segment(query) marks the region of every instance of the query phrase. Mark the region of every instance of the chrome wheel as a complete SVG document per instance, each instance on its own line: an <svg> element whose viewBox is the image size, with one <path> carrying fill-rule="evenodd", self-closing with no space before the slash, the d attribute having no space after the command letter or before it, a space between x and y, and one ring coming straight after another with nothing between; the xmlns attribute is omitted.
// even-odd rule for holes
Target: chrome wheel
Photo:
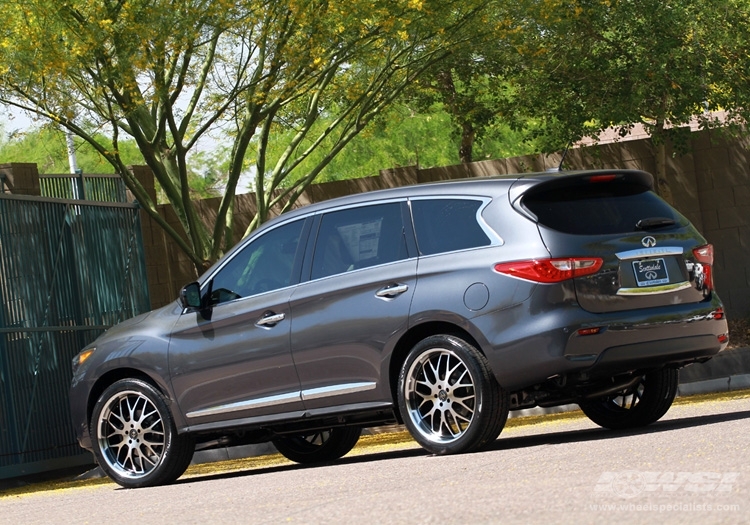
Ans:
<svg viewBox="0 0 750 525"><path fill-rule="evenodd" d="M466 365L452 350L435 348L426 351L418 359L413 362L407 373L405 388L405 396L410 419L426 439L439 443L452 442L466 433L474 420L476 404L476 395L474 379Z"/></svg>
<svg viewBox="0 0 750 525"><path fill-rule="evenodd" d="M97 439L103 458L109 467L124 476L138 478L149 474L161 461L165 450L166 438L162 416L152 401L140 392L129 390L115 394L107 401L97 424Z"/></svg>
<svg viewBox="0 0 750 525"><path fill-rule="evenodd" d="M194 438L188 434L178 434L165 396L152 385L140 379L122 379L109 386L100 396L93 409L90 427L94 453L98 463L108 476L121 485L128 488L151 486L170 483L183 474L192 459L194 448Z"/></svg>
<svg viewBox="0 0 750 525"><path fill-rule="evenodd" d="M460 338L449 335L434 335L419 342L411 351L401 369L398 385L398 403L402 419L414 438L422 447L435 454L445 454L467 452L479 449L496 439L504 426L508 413L508 395L497 382L484 355L473 346Z"/></svg>

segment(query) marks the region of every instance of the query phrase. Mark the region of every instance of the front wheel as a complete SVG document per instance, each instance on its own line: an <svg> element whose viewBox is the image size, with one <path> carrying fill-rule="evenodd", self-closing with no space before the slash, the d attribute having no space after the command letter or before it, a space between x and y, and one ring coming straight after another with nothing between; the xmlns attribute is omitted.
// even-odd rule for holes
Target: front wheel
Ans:
<svg viewBox="0 0 750 525"><path fill-rule="evenodd" d="M90 430L95 454L98 463L109 477L122 486L128 488L144 487L171 483L184 473L193 457L194 443L192 437L178 434L166 402L162 394L150 384L138 379L124 379L114 383L103 392L93 410Z"/></svg>
<svg viewBox="0 0 750 525"><path fill-rule="evenodd" d="M580 408L591 421L605 428L612 429L622 429L635 428L648 425L660 419L670 408L676 395L678 382L678 373L676 369L664 368L644 374L634 386L607 396L585 401L579 403Z"/></svg>
<svg viewBox="0 0 750 525"><path fill-rule="evenodd" d="M292 461L305 464L332 461L340 458L349 452L357 443L361 434L361 427L336 427L325 430L318 430L303 434L291 436L279 436L273 439L272 443L281 454Z"/></svg>
<svg viewBox="0 0 750 525"><path fill-rule="evenodd" d="M498 437L505 424L509 410L508 395L499 385L491 371L485 357L473 346L458 337L447 335L435 335L422 340L410 352L401 370L398 385L398 403L402 418L413 437L422 447L434 454L446 454L468 452L480 449Z"/></svg>

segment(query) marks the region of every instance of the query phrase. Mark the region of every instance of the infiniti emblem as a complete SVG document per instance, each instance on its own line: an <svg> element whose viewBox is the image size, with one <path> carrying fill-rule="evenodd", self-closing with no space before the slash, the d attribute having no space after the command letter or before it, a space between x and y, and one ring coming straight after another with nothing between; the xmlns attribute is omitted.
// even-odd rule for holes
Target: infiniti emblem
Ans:
<svg viewBox="0 0 750 525"><path fill-rule="evenodd" d="M650 236L646 236L641 241L643 246L648 248L653 247L656 245L656 240L654 237Z"/></svg>

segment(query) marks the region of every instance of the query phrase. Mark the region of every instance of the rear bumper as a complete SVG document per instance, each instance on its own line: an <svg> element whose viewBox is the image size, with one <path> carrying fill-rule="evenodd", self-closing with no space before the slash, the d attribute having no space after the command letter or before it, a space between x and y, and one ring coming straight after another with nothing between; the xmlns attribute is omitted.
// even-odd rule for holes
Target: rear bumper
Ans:
<svg viewBox="0 0 750 525"><path fill-rule="evenodd" d="M559 303L553 307L540 308L534 297L515 311L505 311L500 317L514 316L511 327L491 335L487 357L500 384L511 391L526 388L558 376L566 376L573 382L667 365L678 366L710 358L726 348L727 323L725 317L715 318L722 307L720 299L715 293L710 301L604 314L594 314L585 311L572 302L562 308ZM494 327L505 323L495 318ZM581 329L592 329L586 335L581 334Z"/></svg>

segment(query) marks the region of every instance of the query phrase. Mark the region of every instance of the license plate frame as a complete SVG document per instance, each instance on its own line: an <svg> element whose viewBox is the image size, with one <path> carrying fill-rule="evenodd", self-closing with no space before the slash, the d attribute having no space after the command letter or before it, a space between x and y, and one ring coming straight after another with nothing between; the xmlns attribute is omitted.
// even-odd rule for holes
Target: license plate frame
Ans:
<svg viewBox="0 0 750 525"><path fill-rule="evenodd" d="M665 258L650 258L632 262L633 270L636 282L638 287L647 287L663 285L670 282L669 274L666 263Z"/></svg>

